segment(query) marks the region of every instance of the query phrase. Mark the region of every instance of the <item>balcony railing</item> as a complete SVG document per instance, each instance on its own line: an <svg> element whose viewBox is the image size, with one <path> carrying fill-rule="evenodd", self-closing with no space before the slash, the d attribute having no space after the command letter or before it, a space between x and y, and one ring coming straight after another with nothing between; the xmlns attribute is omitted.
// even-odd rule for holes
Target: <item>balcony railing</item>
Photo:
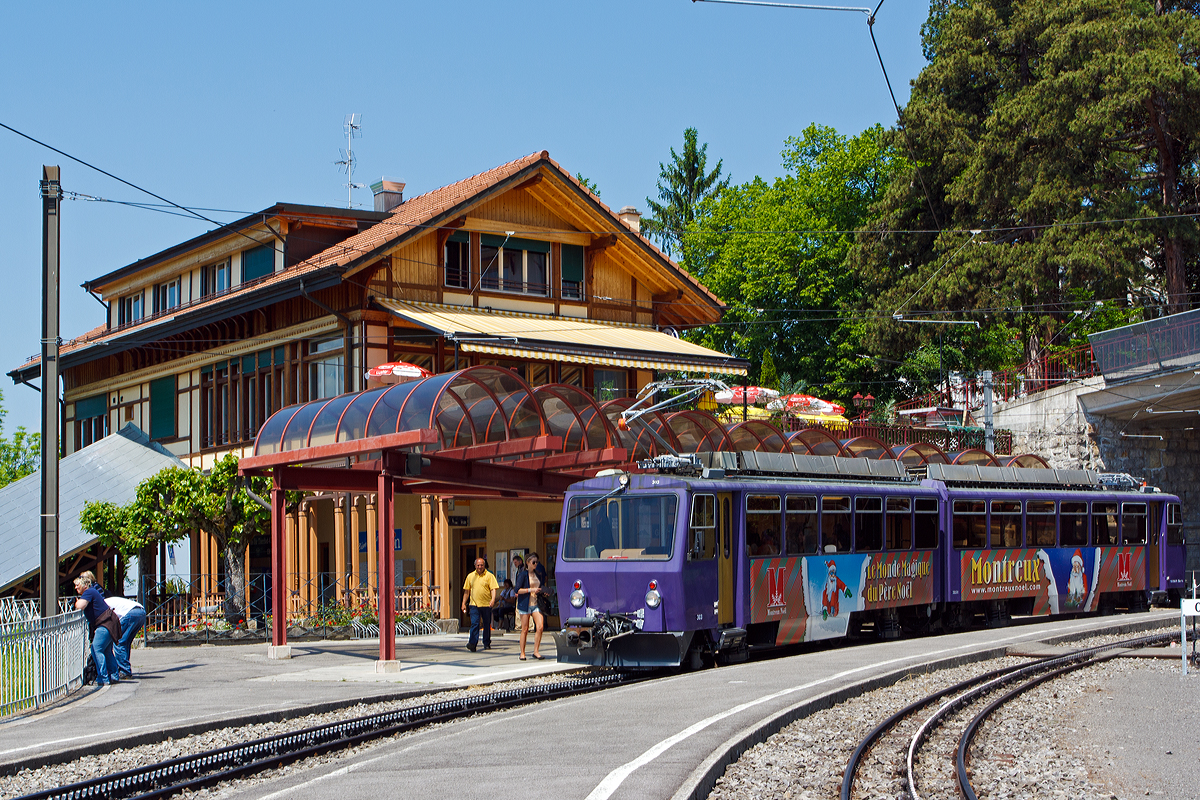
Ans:
<svg viewBox="0 0 1200 800"><path fill-rule="evenodd" d="M1200 366L1200 309L1182 313L1089 335L1089 341L1095 353L1095 359L1107 383L1121 382L1160 373Z"/></svg>

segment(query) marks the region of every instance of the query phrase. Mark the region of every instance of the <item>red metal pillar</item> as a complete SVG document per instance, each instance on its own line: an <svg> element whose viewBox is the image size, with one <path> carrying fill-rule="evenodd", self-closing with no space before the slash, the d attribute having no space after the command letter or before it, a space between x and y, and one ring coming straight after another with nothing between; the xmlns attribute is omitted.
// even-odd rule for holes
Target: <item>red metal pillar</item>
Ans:
<svg viewBox="0 0 1200 800"><path fill-rule="evenodd" d="M395 511L393 477L385 472L380 472L378 480L377 540L378 554L378 598L380 641L380 662L395 662L395 578L394 545Z"/></svg>
<svg viewBox="0 0 1200 800"><path fill-rule="evenodd" d="M280 479L277 473L271 493L271 607L272 619L271 642L273 646L282 646L287 644L287 551L286 523L285 508L285 493L281 486Z"/></svg>

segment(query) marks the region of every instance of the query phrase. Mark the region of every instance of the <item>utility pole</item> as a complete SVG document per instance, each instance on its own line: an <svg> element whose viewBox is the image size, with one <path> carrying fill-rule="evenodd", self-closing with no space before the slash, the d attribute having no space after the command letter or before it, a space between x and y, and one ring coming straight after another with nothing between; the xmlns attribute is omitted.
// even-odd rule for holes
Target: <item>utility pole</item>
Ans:
<svg viewBox="0 0 1200 800"><path fill-rule="evenodd" d="M995 453L995 436L993 424L993 399L992 372L989 370L982 373L984 396L985 418L985 449L990 453Z"/></svg>
<svg viewBox="0 0 1200 800"><path fill-rule="evenodd" d="M44 619L58 614L59 494L59 404L58 400L60 307L59 292L61 187L59 166L44 166L40 190L43 203L43 305L41 347L42 399L41 460L41 614Z"/></svg>

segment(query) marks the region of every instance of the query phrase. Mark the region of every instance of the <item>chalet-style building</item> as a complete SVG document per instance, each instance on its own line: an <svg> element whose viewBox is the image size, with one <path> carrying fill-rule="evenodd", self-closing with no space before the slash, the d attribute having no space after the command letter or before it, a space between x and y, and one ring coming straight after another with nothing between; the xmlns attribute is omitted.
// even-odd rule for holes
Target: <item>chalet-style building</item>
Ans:
<svg viewBox="0 0 1200 800"><path fill-rule="evenodd" d="M640 234L636 210L613 212L543 151L410 199L403 198L404 184L386 180L375 184L375 211L352 210L280 203L83 284L109 309L105 323L63 346L64 450L68 455L133 422L174 456L204 469L227 452L249 453L264 421L283 407L369 388L366 370L387 362L406 361L438 373L480 364L509 368L531 385L570 384L604 400L633 394L662 371L744 374L746 363L681 340L674 331L719 321L722 303ZM298 593L310 604L343 596L343 582L375 573L373 497L311 496L289 522L289 558ZM442 610L457 609L457 588L478 553L503 574L512 550L554 550L561 503L548 501L442 500L453 504L433 547L444 547L453 568L441 578ZM404 583L434 584L433 575L421 574L421 497L396 495L397 574ZM224 568L209 537L196 533L192 543L192 570L207 582ZM250 551L249 571L268 570L266 539ZM8 374L19 384L40 377L36 358Z"/></svg>

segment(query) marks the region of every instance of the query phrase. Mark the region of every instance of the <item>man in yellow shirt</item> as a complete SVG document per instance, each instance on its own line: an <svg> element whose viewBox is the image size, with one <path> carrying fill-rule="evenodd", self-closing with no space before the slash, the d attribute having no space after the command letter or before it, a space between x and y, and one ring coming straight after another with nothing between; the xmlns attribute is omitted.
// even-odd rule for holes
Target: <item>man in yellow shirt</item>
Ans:
<svg viewBox="0 0 1200 800"><path fill-rule="evenodd" d="M499 587L495 576L486 569L486 562L482 557L475 560L475 571L467 576L463 589L462 609L465 614L469 608L471 624L467 649L472 652L476 651L481 626L483 633L483 645L485 650L491 649L492 609L496 602Z"/></svg>

